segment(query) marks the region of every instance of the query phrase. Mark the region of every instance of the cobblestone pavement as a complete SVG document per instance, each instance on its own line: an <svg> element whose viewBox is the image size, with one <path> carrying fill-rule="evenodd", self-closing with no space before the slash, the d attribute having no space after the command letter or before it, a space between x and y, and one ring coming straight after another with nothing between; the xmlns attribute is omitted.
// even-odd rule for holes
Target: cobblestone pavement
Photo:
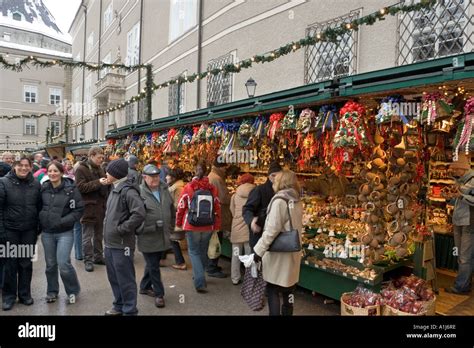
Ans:
<svg viewBox="0 0 474 348"><path fill-rule="evenodd" d="M167 258L167 267L161 268L165 292L166 308L156 308L152 297L139 294L138 303L139 315L268 315L267 306L262 312L254 312L250 310L240 297L240 286L233 285L229 277L224 279L208 278L208 294L197 294L193 287L189 258L185 255L188 265L188 271L175 270L171 266L174 262L174 256L171 252ZM66 295L60 280L61 289L58 301L49 305L45 300L46 292L45 262L40 242L38 248L39 252L38 261L33 263L32 295L35 301L34 305L28 306L17 303L11 311L0 311L0 315L102 315L111 307L113 299L111 289L107 279L105 266L95 265L95 271L90 273L85 271L83 262L73 259L72 263L77 270L82 290L75 304L66 304ZM325 305L323 296L312 296L311 292L298 288L295 295L294 315L339 315L339 303ZM137 279L137 284L143 275L144 261L142 254L136 251L135 260ZM230 274L230 261L223 257L219 263L223 268L225 273Z"/></svg>

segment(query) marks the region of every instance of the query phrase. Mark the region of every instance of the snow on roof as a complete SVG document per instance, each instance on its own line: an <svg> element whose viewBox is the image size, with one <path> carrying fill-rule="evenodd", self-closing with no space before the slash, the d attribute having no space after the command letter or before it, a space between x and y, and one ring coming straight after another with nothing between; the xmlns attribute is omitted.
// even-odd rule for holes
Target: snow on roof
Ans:
<svg viewBox="0 0 474 348"><path fill-rule="evenodd" d="M25 45L14 43L4 41L0 41L0 47L22 50L24 51L43 54L48 55L64 58L72 58L72 54L48 49Z"/></svg>
<svg viewBox="0 0 474 348"><path fill-rule="evenodd" d="M0 10L1 14L0 19L0 25L4 25L16 29L25 30L35 32L69 44L71 44L71 35L62 33L56 23L54 18L45 5L42 0L0 0ZM21 14L21 21L13 19L14 14Z"/></svg>

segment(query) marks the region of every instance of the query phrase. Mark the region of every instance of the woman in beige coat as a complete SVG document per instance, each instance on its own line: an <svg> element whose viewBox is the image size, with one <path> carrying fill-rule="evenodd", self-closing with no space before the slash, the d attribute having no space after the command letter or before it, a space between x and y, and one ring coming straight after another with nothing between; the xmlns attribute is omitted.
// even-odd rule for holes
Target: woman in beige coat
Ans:
<svg viewBox="0 0 474 348"><path fill-rule="evenodd" d="M293 228L298 229L301 239L302 227L302 204L300 200L299 187L295 173L288 170L284 170L276 176L273 188L276 193L269 205L264 230L261 238L254 248L254 260L258 261L262 259L263 277L267 284L267 288L269 311L270 315L293 315L294 294L293 294L295 286L299 279L301 256L301 252L273 252L267 251L272 243L281 231L290 231L288 208L289 205ZM284 300L280 309L280 292Z"/></svg>
<svg viewBox="0 0 474 348"><path fill-rule="evenodd" d="M239 256L242 255L242 251L244 251L244 255L249 255L251 252L249 244L249 229L243 218L242 211L250 193L255 188L254 181L254 177L248 173L241 176L238 180L237 184L239 185L234 195L232 196L230 204L230 210L233 218L232 222L230 239L232 244L231 275L231 280L234 285L238 285L241 281L240 263Z"/></svg>

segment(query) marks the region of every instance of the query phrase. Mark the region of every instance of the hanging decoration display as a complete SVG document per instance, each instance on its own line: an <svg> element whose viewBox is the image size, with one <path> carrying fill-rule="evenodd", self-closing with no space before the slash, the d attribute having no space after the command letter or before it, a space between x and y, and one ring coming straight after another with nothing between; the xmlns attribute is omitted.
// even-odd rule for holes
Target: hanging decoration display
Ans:
<svg viewBox="0 0 474 348"><path fill-rule="evenodd" d="M459 128L460 130L457 135L455 141L455 147L453 159L454 161L458 161L459 153L460 149L464 149L465 153L469 154L470 149L470 145L473 128L474 108L474 97L471 97L466 103L464 109L464 122L461 123L462 127Z"/></svg>

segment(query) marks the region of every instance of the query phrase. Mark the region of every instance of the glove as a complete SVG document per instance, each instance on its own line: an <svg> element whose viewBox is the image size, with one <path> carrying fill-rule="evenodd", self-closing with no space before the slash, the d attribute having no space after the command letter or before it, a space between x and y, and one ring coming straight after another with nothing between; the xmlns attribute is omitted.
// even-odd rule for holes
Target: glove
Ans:
<svg viewBox="0 0 474 348"><path fill-rule="evenodd" d="M262 258L258 255L255 253L254 254L254 262L261 262L262 260Z"/></svg>

